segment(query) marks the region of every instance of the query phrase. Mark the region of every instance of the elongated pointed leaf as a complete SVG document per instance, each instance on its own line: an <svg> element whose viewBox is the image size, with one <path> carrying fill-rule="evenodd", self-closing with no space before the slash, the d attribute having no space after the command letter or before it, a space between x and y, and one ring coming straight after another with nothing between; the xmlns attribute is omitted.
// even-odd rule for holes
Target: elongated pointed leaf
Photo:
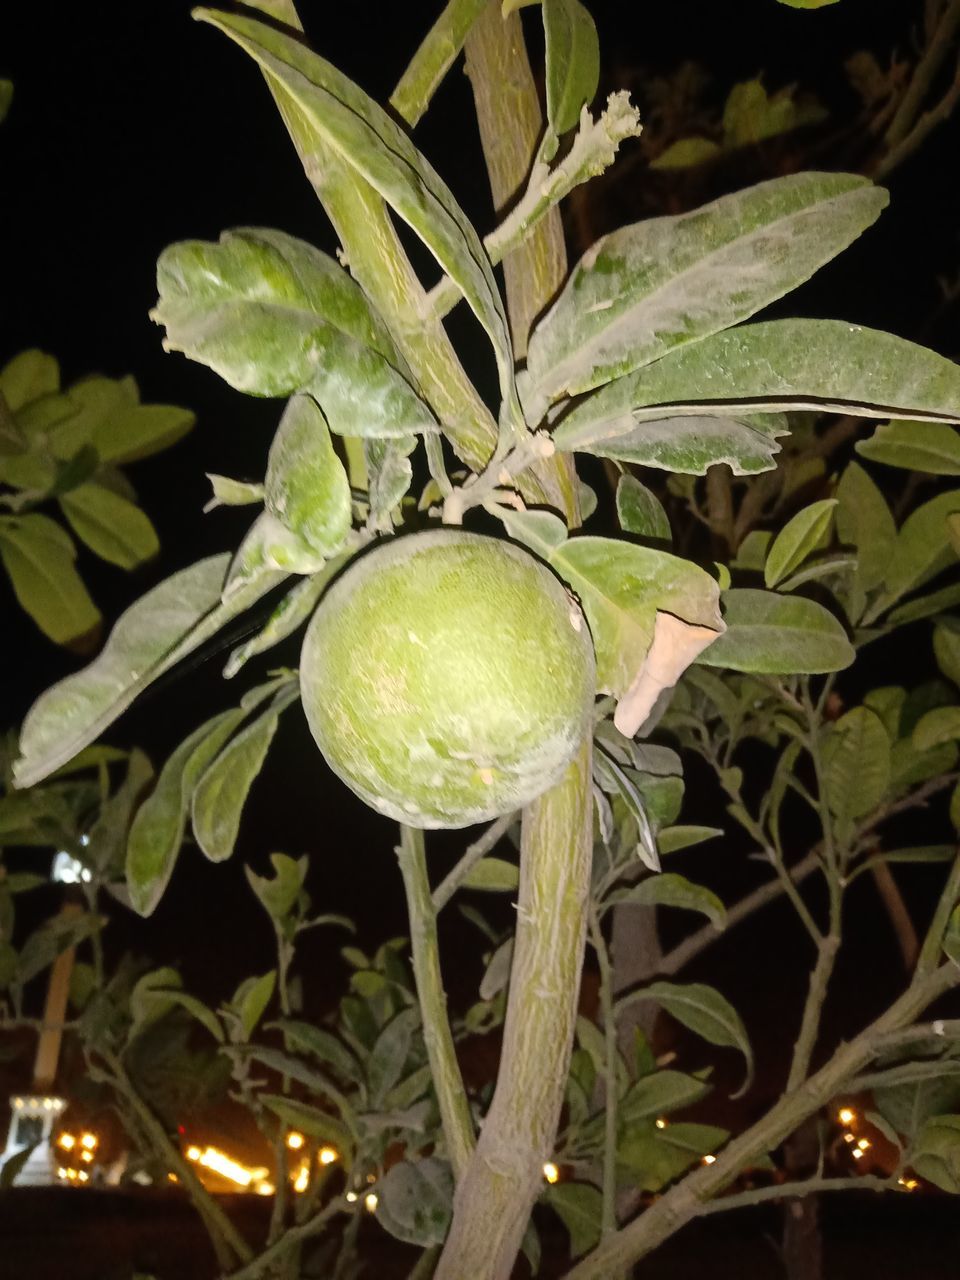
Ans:
<svg viewBox="0 0 960 1280"><path fill-rule="evenodd" d="M546 48L546 83L547 121L554 134L559 137L577 125L582 108L589 105L597 91L600 70L598 37L592 17L579 0L543 0L542 6Z"/></svg>
<svg viewBox="0 0 960 1280"><path fill-rule="evenodd" d="M764 674L820 673L838 670L848 667L856 655L841 623L821 605L803 597L749 589L732 589L722 594L726 630L697 661L705 665Z"/></svg>
<svg viewBox="0 0 960 1280"><path fill-rule="evenodd" d="M231 856L237 837L242 810L251 787L262 766L277 728L280 713L297 695L294 689L279 696L271 706L231 741L201 776L193 793L191 808L192 825L197 842L206 857L215 863Z"/></svg>
<svg viewBox="0 0 960 1280"><path fill-rule="evenodd" d="M519 869L514 863L498 858L488 856L483 858L470 869L462 883L465 888L490 892L515 892L519 882Z"/></svg>
<svg viewBox="0 0 960 1280"><path fill-rule="evenodd" d="M663 1116L699 1101L710 1092L711 1086L700 1079L675 1070L658 1070L644 1076L633 1083L618 1104L618 1118L623 1125L631 1125L646 1119Z"/></svg>
<svg viewBox="0 0 960 1280"><path fill-rule="evenodd" d="M855 546L857 553L857 580L864 591L868 591L882 584L890 565L890 559L897 536L895 521L884 496L865 470L852 461L843 471L836 493L838 504L836 516L838 534L841 542Z"/></svg>
<svg viewBox="0 0 960 1280"><path fill-rule="evenodd" d="M100 623L101 616L75 568L76 551L69 535L47 516L32 511L22 516L0 516L0 559L9 576L19 603L46 635L59 644L68 644L93 634Z"/></svg>
<svg viewBox="0 0 960 1280"><path fill-rule="evenodd" d="M960 422L960 367L933 352L887 333L832 320L803 320L757 322L719 333L671 353L647 367L612 382L574 408L552 435L559 449L581 450L598 443L607 445L634 430L637 423L674 415L699 416L708 408L728 414L810 409L829 410L867 417L891 416L930 421Z"/></svg>
<svg viewBox="0 0 960 1280"><path fill-rule="evenodd" d="M714 579L692 563L662 551L603 538L585 536L567 540L550 553L549 562L578 595L588 620L596 651L598 688L620 697L627 693L642 667L653 640L657 611L664 611L690 623L718 630L723 626L718 611L719 591Z"/></svg>
<svg viewBox="0 0 960 1280"><path fill-rule="evenodd" d="M872 437L856 444L857 453L869 460L900 468L951 476L960 476L960 435L948 425L937 423L919 423L894 420L877 427Z"/></svg>
<svg viewBox="0 0 960 1280"><path fill-rule="evenodd" d="M161 771L154 790L137 812L129 833L126 858L126 880L131 906L142 916L149 916L156 908L172 874L183 840L192 793L200 777L241 722L245 713L242 709L231 709L208 721L190 735L171 755Z"/></svg>
<svg viewBox="0 0 960 1280"><path fill-rule="evenodd" d="M229 679L236 675L250 658L282 642L308 619L327 584L347 560L345 556L331 561L320 572L298 582L279 603L259 633L232 652L224 669L224 676Z"/></svg>
<svg viewBox="0 0 960 1280"><path fill-rule="evenodd" d="M726 910L721 900L711 891L690 881L685 877L675 873L661 872L660 874L643 880L626 890L614 892L611 901L628 901L636 904L674 907L698 912L707 917L718 930L723 928L726 922Z"/></svg>
<svg viewBox="0 0 960 1280"><path fill-rule="evenodd" d="M276 231L243 229L223 234L219 243L190 241L173 244L162 253L157 265L158 303L151 316L166 328L165 346L209 366L235 388L257 395L284 396L309 388L323 406L334 431L354 436L400 436L438 428L432 414L411 386L404 363L383 323L359 287L341 266L306 243Z"/></svg>
<svg viewBox="0 0 960 1280"><path fill-rule="evenodd" d="M61 508L77 536L101 558L126 569L134 568L155 556L159 550L159 542L155 529L147 516L137 505L126 498L96 483L87 483L72 489L60 498Z"/></svg>
<svg viewBox="0 0 960 1280"><path fill-rule="evenodd" d="M643 537L670 543L672 536L669 521L665 511L656 496L632 476L623 474L618 481L616 496L617 513L622 528L627 532Z"/></svg>
<svg viewBox="0 0 960 1280"><path fill-rule="evenodd" d="M956 562L957 557L948 539L947 522L949 516L960 511L960 490L953 490L930 500L912 512L900 529L886 575L885 588L894 599L920 587Z"/></svg>
<svg viewBox="0 0 960 1280"><path fill-rule="evenodd" d="M560 297L535 330L530 342L527 370L539 396L546 400L586 391L650 363L676 347L702 339L741 322L796 287L847 246L875 220L887 202L887 193L860 177L843 174L801 173L764 182L680 216L655 218L620 229L593 245L578 263Z"/></svg>
<svg viewBox="0 0 960 1280"><path fill-rule="evenodd" d="M255 59L270 81L286 93L330 148L349 166L355 169L417 233L461 291L489 335L495 349L504 400L519 414L513 371L512 351L506 317L487 255L476 232L443 181L390 116L361 89L329 63L297 41L255 20L199 8L194 16L219 28Z"/></svg>
<svg viewBox="0 0 960 1280"><path fill-rule="evenodd" d="M334 451L323 413L310 397L298 395L291 399L279 425L270 449L265 484L265 507L283 524L301 537L313 551L324 557L332 555L343 543L351 523L351 491L345 468Z"/></svg>
<svg viewBox="0 0 960 1280"><path fill-rule="evenodd" d="M623 998L620 1005L637 1000L655 1000L669 1013L684 1025L714 1045L736 1049L743 1054L747 1064L747 1076L741 1093L748 1087L753 1073L753 1054L748 1035L739 1015L722 994L712 987L700 983L684 984L659 981Z"/></svg>
<svg viewBox="0 0 960 1280"><path fill-rule="evenodd" d="M764 568L765 585L770 589L799 567L818 546L829 528L837 505L837 499L825 499L811 504L795 514L777 536L770 548Z"/></svg>
<svg viewBox="0 0 960 1280"><path fill-rule="evenodd" d="M202 644L285 576L277 573L236 594L227 604L218 603L229 556L217 554L171 576L140 599L119 618L103 650L88 667L51 687L34 703L24 723L20 741L20 758L14 766L16 785L23 788L34 784L61 766L99 736L153 680Z"/></svg>
<svg viewBox="0 0 960 1280"><path fill-rule="evenodd" d="M772 469L780 449L778 438L789 433L789 425L785 414L752 414L745 412L731 415L709 414L683 415L624 423L624 430L615 436L594 440L587 436L573 448L598 456L683 474L704 475L711 465L726 464L737 475L750 475ZM609 431L610 423L603 423L600 430Z"/></svg>
<svg viewBox="0 0 960 1280"><path fill-rule="evenodd" d="M277 1094L261 1094L259 1100L289 1127L331 1144L342 1154L350 1151L353 1144L349 1130L340 1120L317 1107L297 1099Z"/></svg>

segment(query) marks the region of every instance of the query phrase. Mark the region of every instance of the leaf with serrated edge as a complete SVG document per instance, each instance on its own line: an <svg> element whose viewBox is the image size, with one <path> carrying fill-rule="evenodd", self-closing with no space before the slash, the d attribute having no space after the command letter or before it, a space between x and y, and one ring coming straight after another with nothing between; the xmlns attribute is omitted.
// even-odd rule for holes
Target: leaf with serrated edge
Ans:
<svg viewBox="0 0 960 1280"><path fill-rule="evenodd" d="M502 395L515 422L521 420L514 379L512 349L506 317L489 260L476 232L444 182L389 115L353 82L294 38L247 18L200 8L193 15L219 28L255 59L269 80L290 96L318 134L345 163L356 170L417 233L459 288L491 339L497 358Z"/></svg>
<svg viewBox="0 0 960 1280"><path fill-rule="evenodd" d="M838 499L825 499L811 504L794 515L775 538L768 553L764 569L765 584L770 589L802 564L807 557L819 546L832 520Z"/></svg>
<svg viewBox="0 0 960 1280"><path fill-rule="evenodd" d="M744 320L792 290L849 245L877 217L887 202L887 193L857 175L801 173L764 182L682 215L655 218L619 229L594 244L575 267L566 286L531 337L528 358L529 376L543 400L584 392L650 363L681 345L701 340Z"/></svg>
<svg viewBox="0 0 960 1280"><path fill-rule="evenodd" d="M727 629L698 660L705 665L763 674L823 673L843 669L852 663L856 655L841 623L818 603L800 596L786 596L773 592L735 588L723 593L724 616Z"/></svg>
<svg viewBox="0 0 960 1280"><path fill-rule="evenodd" d="M101 653L88 667L51 687L34 703L24 723L20 741L21 757L14 766L16 786L23 788L32 785L68 761L103 732L150 683L216 633L285 577L281 572L268 575L235 594L226 605L218 602L229 555L218 555L199 562L165 580L121 615Z"/></svg>
<svg viewBox="0 0 960 1280"><path fill-rule="evenodd" d="M916 420L960 422L960 367L923 347L889 334L833 320L794 319L752 323L719 333L666 355L653 364L610 383L577 405L552 434L557 448L569 451L609 444L635 430L637 423L676 415L701 416L708 410L725 414L804 410L831 410L856 416L877 417L891 414Z"/></svg>

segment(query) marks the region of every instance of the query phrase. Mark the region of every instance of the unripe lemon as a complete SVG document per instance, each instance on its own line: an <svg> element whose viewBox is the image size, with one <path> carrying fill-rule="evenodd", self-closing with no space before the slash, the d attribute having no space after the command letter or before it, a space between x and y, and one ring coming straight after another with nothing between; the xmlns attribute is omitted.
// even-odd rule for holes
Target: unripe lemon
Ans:
<svg viewBox="0 0 960 1280"><path fill-rule="evenodd" d="M552 573L526 551L510 543L458 530L439 530L388 540L352 564L326 594L312 619L304 641L300 671L303 704L312 733L332 770L372 808L409 825L428 828L467 826L522 807L558 781L590 725L596 675L592 643L580 608Z"/></svg>

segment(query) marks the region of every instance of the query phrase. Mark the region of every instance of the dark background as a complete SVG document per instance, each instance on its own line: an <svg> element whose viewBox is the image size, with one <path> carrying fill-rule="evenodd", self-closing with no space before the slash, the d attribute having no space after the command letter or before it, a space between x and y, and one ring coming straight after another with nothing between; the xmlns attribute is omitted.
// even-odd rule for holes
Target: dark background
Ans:
<svg viewBox="0 0 960 1280"><path fill-rule="evenodd" d="M218 32L189 20L190 5L176 0L71 4L32 1L0 12L0 72L16 82L15 104L0 131L0 361L31 345L58 355L66 383L91 372L137 376L145 401L187 405L199 415L196 430L172 450L129 470L164 545L159 562L129 576L81 552L81 568L108 620L172 570L238 543L250 513L226 510L203 516L208 470L259 480L281 404L241 396L205 368L161 351L161 333L146 314L155 301L154 266L161 249L179 238L215 239L225 227L275 226L333 252L335 242L254 64ZM269 924L243 882L242 863L264 870L269 852L310 853L309 887L317 907L356 917L362 946L406 930L400 880L391 855L396 829L371 813L327 773L296 707L286 713L267 765L253 789L233 862L214 867L188 847L156 916L144 924L115 907L109 943L181 965L187 987L213 1001L228 996L243 973L262 972L273 963ZM645 82L692 58L710 70L717 105L735 82L763 72L770 91L794 82L818 94L840 134L860 109L843 73L843 59L858 49L907 52L923 13L920 1L849 0L809 14L767 0L671 0L657 4L592 0L604 57L602 92L628 85L643 108ZM936 275L956 273L959 198L955 189L957 125L953 120L892 177L892 207L861 241L789 300L789 313L837 316L922 340L951 356L958 348L952 313L940 311ZM738 1003L759 1044L762 1094L779 1088L773 1069L792 1041L810 959L808 941L787 908L773 906L712 949L686 976L714 981ZM304 0L300 8L313 46L384 101L440 5L361 0L349 5ZM108 741L145 747L157 766L199 719L235 702L241 691L275 665L296 663L296 641L268 655L230 686L219 680L224 652L162 683L109 731ZM827 1012L831 1030L863 1024L883 1005L902 980L887 919L865 876L850 901L852 939ZM415 135L482 232L493 224L467 83L458 66ZM40 690L79 665L37 632L0 578L3 642L2 725L16 725ZM685 855L681 871L711 883L730 902L758 879L733 838ZM309 1007L321 1011L340 993L347 971L337 956L339 934L313 932L302 957ZM443 922L447 978L456 999L471 998L479 974L478 935L450 909ZM661 181L636 162L610 199L621 222L641 215L646 184ZM723 821L711 782L694 767L689 777L684 822ZM869 661L929 664L929 631L918 626L897 651ZM927 910L941 873L918 869L904 887L916 913ZM468 837L430 836L431 859L439 875ZM485 364L474 326L458 312L453 327ZM504 923L509 904L482 902ZM668 940L687 926L675 917L667 923ZM537 42L536 9L524 19ZM867 678L858 671L845 685L852 691ZM56 900L39 894L38 913ZM915 825L908 843L927 838Z"/></svg>

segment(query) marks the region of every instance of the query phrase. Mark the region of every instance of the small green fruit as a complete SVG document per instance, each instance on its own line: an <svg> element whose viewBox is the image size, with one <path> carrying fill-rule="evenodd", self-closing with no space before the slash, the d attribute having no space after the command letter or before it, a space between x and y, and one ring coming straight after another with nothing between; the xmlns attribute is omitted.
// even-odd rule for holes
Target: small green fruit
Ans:
<svg viewBox="0 0 960 1280"><path fill-rule="evenodd" d="M594 702L595 673L592 643L581 610L552 573L524 550L512 544L458 530L441 530L389 540L352 564L322 599L305 636L300 671L303 706L312 732L328 764L348 786L375 809L410 826L456 828L470 825L524 806L558 781L588 730Z"/></svg>

